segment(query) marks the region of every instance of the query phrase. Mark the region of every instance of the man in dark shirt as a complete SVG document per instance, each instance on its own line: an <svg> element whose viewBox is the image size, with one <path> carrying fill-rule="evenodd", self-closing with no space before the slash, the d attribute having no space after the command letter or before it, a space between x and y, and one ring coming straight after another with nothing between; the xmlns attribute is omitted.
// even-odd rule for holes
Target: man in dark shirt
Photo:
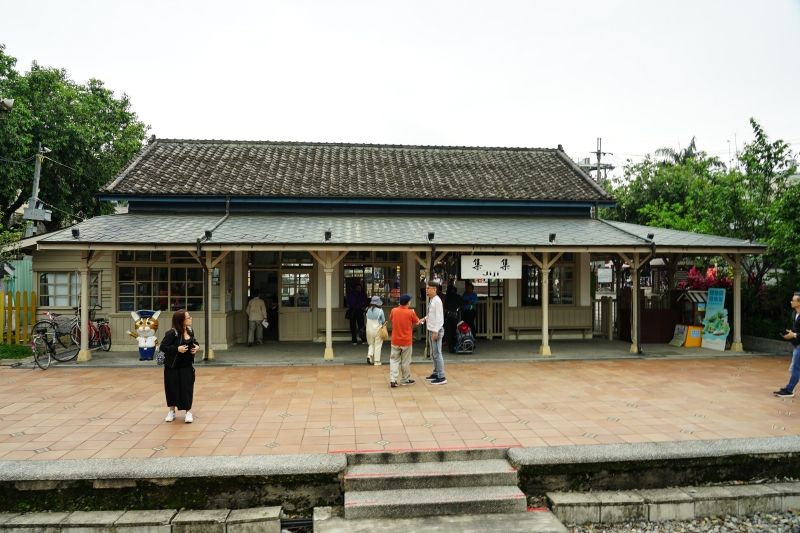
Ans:
<svg viewBox="0 0 800 533"><path fill-rule="evenodd" d="M451 353L455 353L456 343L456 328L458 321L458 311L464 305L463 300L459 294L457 288L451 284L448 288L444 301L445 317L445 341L448 348Z"/></svg>
<svg viewBox="0 0 800 533"><path fill-rule="evenodd" d="M789 398L794 396L794 390L800 380L800 292L795 292L793 296L790 304L793 310L792 325L791 330L786 329L786 333L782 335L784 339L790 341L794 348L792 362L790 368L790 379L786 387L775 392L773 395L784 398Z"/></svg>

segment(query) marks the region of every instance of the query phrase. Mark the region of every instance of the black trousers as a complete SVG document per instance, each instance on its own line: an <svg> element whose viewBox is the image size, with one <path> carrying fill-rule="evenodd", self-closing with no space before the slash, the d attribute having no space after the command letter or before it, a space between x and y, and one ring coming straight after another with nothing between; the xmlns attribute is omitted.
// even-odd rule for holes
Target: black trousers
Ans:
<svg viewBox="0 0 800 533"><path fill-rule="evenodd" d="M361 308L353 310L353 314L350 319L350 328L352 339L352 343L358 342L357 336L359 331L364 325L364 314Z"/></svg>
<svg viewBox="0 0 800 533"><path fill-rule="evenodd" d="M445 339L448 349L452 354L455 350L456 346L456 334L458 319L456 318L446 318L444 324L444 331ZM449 314L447 311L445 315Z"/></svg>
<svg viewBox="0 0 800 533"><path fill-rule="evenodd" d="M477 310L473 309L469 310L462 309L461 313L463 322L464 320L472 331L472 335L476 336L475 320L477 315Z"/></svg>

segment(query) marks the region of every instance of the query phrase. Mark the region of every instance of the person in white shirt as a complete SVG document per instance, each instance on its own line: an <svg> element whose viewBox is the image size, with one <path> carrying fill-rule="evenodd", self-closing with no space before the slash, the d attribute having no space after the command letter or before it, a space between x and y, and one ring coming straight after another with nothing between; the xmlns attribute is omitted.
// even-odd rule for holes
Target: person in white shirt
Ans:
<svg viewBox="0 0 800 533"><path fill-rule="evenodd" d="M444 363L442 355L442 340L444 333L444 315L442 301L437 295L437 290L439 286L436 282L430 281L427 285L426 289L429 300L428 311L426 317L422 318L419 323L426 323L429 342L434 363L434 368L433 373L425 379L430 381L432 385L439 385L447 383L444 372Z"/></svg>

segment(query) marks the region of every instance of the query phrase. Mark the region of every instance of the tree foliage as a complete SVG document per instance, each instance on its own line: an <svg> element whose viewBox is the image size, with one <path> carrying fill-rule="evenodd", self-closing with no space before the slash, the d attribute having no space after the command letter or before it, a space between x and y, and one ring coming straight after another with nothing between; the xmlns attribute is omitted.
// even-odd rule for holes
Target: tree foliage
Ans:
<svg viewBox="0 0 800 533"><path fill-rule="evenodd" d="M780 324L788 310L787 303L792 292L800 288L800 183L789 180L797 168L788 144L781 140L771 141L761 126L751 117L754 138L737 155L738 165L728 169L717 158L711 157L697 148L694 138L685 150L659 149L654 158L648 156L643 162L626 164L623 177L606 183L617 199L617 208L601 211L601 217L644 225L723 236L744 241L754 239L770 246L768 254L742 257L742 265L745 272L743 287L743 316L747 318L745 322L763 334L776 322Z"/></svg>
<svg viewBox="0 0 800 533"><path fill-rule="evenodd" d="M65 69L44 67L33 61L30 71L21 75L16 69L16 59L6 54L4 45L0 44L0 96L16 99L13 111L0 115L0 211L5 213L3 221L27 201L31 192L34 165L32 156L37 152L39 142L50 151L42 163L39 197L53 208L53 219L49 226L55 228L71 221L110 212L110 206L102 206L95 196L100 187L110 180L141 148L149 127L144 124L131 109L131 102L127 94L118 97L99 80L92 79L82 84L72 80Z"/></svg>

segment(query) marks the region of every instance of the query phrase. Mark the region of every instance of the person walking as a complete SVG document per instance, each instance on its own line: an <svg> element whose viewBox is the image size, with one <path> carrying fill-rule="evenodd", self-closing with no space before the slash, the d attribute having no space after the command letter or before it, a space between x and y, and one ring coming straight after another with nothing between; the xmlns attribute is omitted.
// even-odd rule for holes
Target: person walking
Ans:
<svg viewBox="0 0 800 533"><path fill-rule="evenodd" d="M477 336L477 331L475 325L475 321L477 313L478 296L474 291L474 286L471 282L467 282L466 286L466 290L462 295L464 302L462 309L462 319L469 326L472 331L473 336Z"/></svg>
<svg viewBox="0 0 800 533"><path fill-rule="evenodd" d="M165 422L172 422L178 410L185 411L185 423L193 423L192 406L195 377L194 360L194 355L199 348L199 344L196 340L192 328L192 318L187 311L179 310L174 313L172 319L172 328L165 336L160 345L160 349L164 354L164 384L166 400L169 410Z"/></svg>
<svg viewBox="0 0 800 533"><path fill-rule="evenodd" d="M361 284L355 284L346 297L346 304L348 308L348 312L350 323L350 328L352 340L352 344L356 345L359 341L357 337L358 332L364 327L364 317L363 308L366 302L366 298L363 292ZM360 340L362 345L365 340Z"/></svg>
<svg viewBox="0 0 800 533"><path fill-rule="evenodd" d="M249 302L246 308L246 313L248 316L249 325L248 334L248 348L253 345L255 339L259 345L263 343L263 327L262 323L267 317L267 312L265 303L260 297L260 290L255 288L252 292L253 297Z"/></svg>
<svg viewBox="0 0 800 533"><path fill-rule="evenodd" d="M377 366L381 365L381 352L383 340L380 336L379 331L381 327L386 321L385 315L382 309L382 302L381 298L377 296L373 296L370 301L370 305L366 313L366 335L368 346L367 364L371 364Z"/></svg>
<svg viewBox="0 0 800 533"><path fill-rule="evenodd" d="M445 329L445 337L444 342L451 353L455 353L457 344L456 337L459 310L463 305L463 300L459 295L456 287L452 284L448 286L444 302L445 318L444 331Z"/></svg>
<svg viewBox="0 0 800 533"><path fill-rule="evenodd" d="M415 385L415 381L410 379L410 366L412 353L413 331L414 326L420 322L415 311L409 308L409 304L413 297L408 294L402 294L399 298L400 306L392 310L389 318L392 323L391 350L390 355L390 386L395 389L398 385L398 370L402 371L400 385L405 386Z"/></svg>
<svg viewBox="0 0 800 533"><path fill-rule="evenodd" d="M426 289L429 300L427 316L420 320L420 323L426 325L431 353L434 363L434 371L426 380L430 381L432 385L441 385L447 383L444 372L444 363L441 349L444 332L444 316L442 303L437 294L438 283L434 282L428 282Z"/></svg>
<svg viewBox="0 0 800 533"><path fill-rule="evenodd" d="M790 378L788 384L783 388L778 391L774 392L774 395L783 398L789 398L794 396L794 390L800 380L800 292L795 292L790 303L793 310L792 319L792 328L786 330L786 333L782 335L785 340L790 341L793 347L793 355L791 364L789 369L790 373Z"/></svg>

